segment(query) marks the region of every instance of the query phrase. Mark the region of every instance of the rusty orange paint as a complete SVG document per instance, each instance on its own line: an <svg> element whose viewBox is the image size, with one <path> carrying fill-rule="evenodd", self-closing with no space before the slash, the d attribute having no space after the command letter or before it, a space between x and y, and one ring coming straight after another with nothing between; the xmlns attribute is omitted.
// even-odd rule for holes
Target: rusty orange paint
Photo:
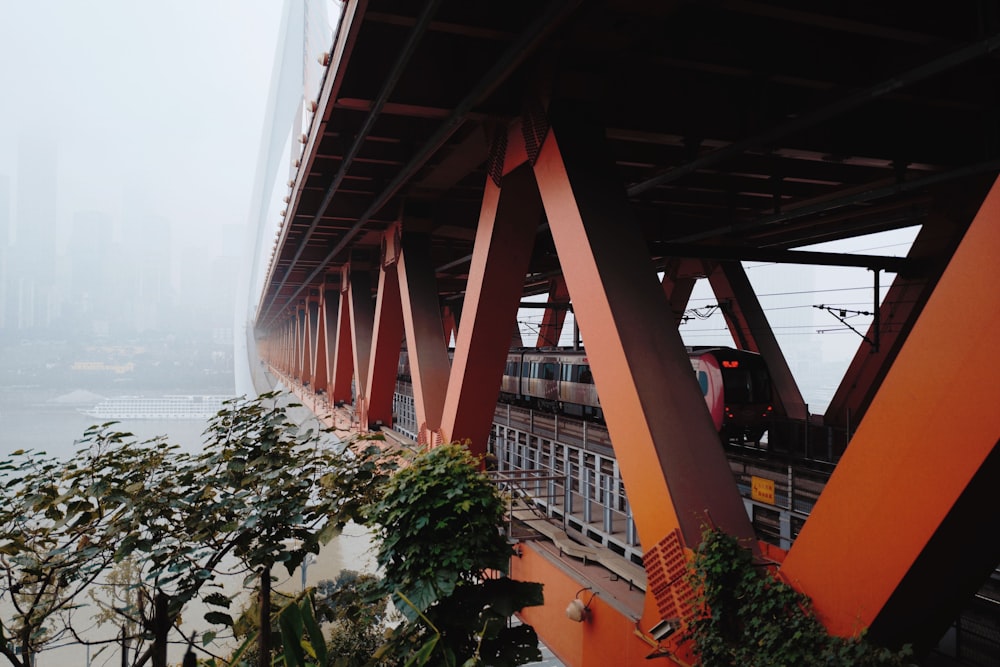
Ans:
<svg viewBox="0 0 1000 667"><path fill-rule="evenodd" d="M908 275L897 274L880 307L881 334L880 349L874 353L869 345L860 345L824 415L824 424L852 428L863 416L899 346L908 334L916 317L932 291L938 277L932 269ZM936 264L936 257L952 255L965 228L953 221L937 217L932 225L922 226L906 257L921 261L931 268ZM870 327L866 334L869 339L875 338Z"/></svg>
<svg viewBox="0 0 1000 667"><path fill-rule="evenodd" d="M310 359L308 345L308 327L306 311L304 305L298 307L296 320L297 328L296 334L297 338L296 342L298 354L296 359L295 378L298 382L302 382L307 376Z"/></svg>
<svg viewBox="0 0 1000 667"><path fill-rule="evenodd" d="M353 365L352 361L353 353L349 311L348 291L346 283L346 270L344 270L341 285L340 299L338 303L335 350L333 365L331 401L336 402L345 402L350 403L352 399L351 390L351 383L353 372Z"/></svg>
<svg viewBox="0 0 1000 667"><path fill-rule="evenodd" d="M397 266L393 263L381 267L377 293L366 388L365 392L368 423L362 425L367 426L379 422L388 426L392 425L393 400L396 384L399 357L403 336L403 323L399 280L397 276Z"/></svg>
<svg viewBox="0 0 1000 667"><path fill-rule="evenodd" d="M436 431L440 428L450 369L450 364L440 310L434 267L431 260L430 239L426 233L410 230L404 227L399 233L398 266L397 270L402 301L402 310L414 403L416 423L421 430Z"/></svg>
<svg viewBox="0 0 1000 667"><path fill-rule="evenodd" d="M297 368L299 356L299 344L297 315L293 313L289 324L289 328L287 333L288 339L288 355L286 360L287 370L288 374L292 377L297 376Z"/></svg>
<svg viewBox="0 0 1000 667"><path fill-rule="evenodd" d="M534 627L539 636L562 662L573 667L638 667L650 664L646 658L656 649L636 634L636 629L646 632L660 620L654 605L647 604L644 611L624 609L622 604L613 605L599 594L594 596L594 590L581 591L582 588L593 587L595 583L580 578L558 563L553 556L536 549L528 542L521 545L521 556L512 558L510 576L518 580L544 582L544 604L536 607L527 607L518 614L524 622ZM578 596L589 605L590 614L585 622L575 622L566 617L565 610L570 601ZM662 659L656 664L671 665L689 663L691 656L685 653L677 663Z"/></svg>
<svg viewBox="0 0 1000 667"><path fill-rule="evenodd" d="M661 283L664 292L675 320L680 323L686 310L697 279L693 275L682 274L682 269L693 264L690 260L675 258L668 261Z"/></svg>
<svg viewBox="0 0 1000 667"><path fill-rule="evenodd" d="M505 170L501 188L487 178L469 273L467 288L442 417L442 433L445 440L470 440L472 453L485 454L502 375L511 339L510 332L514 323L536 231L542 217L541 204L530 167L523 165L513 170ZM520 132L511 130L508 146L508 161L518 154L511 146L519 141Z"/></svg>
<svg viewBox="0 0 1000 667"><path fill-rule="evenodd" d="M374 305L371 300L371 278L365 266L351 266L349 278L347 282L350 319L350 330L353 353L353 371L356 393L354 401L356 411L363 428L367 426L366 404L367 400L365 393L368 386L368 373L371 354L374 325Z"/></svg>
<svg viewBox="0 0 1000 667"><path fill-rule="evenodd" d="M559 341L566 317L569 294L566 288L565 280L561 276L551 279L547 301L552 307L545 309L542 322L539 328L536 344L536 348L559 345Z"/></svg>
<svg viewBox="0 0 1000 667"><path fill-rule="evenodd" d="M988 457L994 454L1000 435L1000 384L991 358L1000 321L1000 184L994 184L880 387L854 437L782 566L784 576L809 596L829 629L843 636L870 627L903 584L917 560L923 556L935 534ZM975 538L975 528L954 543L951 568L960 570L963 560L975 555L961 541ZM970 524L976 525L977 513L995 510L996 500L991 507L962 507ZM924 604L931 609L936 602L929 592ZM994 530L988 523L979 530ZM925 582L934 586L933 574Z"/></svg>
<svg viewBox="0 0 1000 667"><path fill-rule="evenodd" d="M306 314L304 306L296 308L295 325L295 346L296 352L293 370L293 376L300 383L305 376L307 366L308 354L308 339L306 327Z"/></svg>
<svg viewBox="0 0 1000 667"><path fill-rule="evenodd" d="M628 490L642 544L653 545L678 527L689 546L700 544L703 526L710 522L740 538L753 538L753 532L673 318L651 263L640 259L648 254L637 226L632 222L627 201L604 145L604 133L575 108L550 109L551 129L542 145L534 169L550 227L579 325L623 478Z"/></svg>
<svg viewBox="0 0 1000 667"><path fill-rule="evenodd" d="M309 362L306 368L305 379L310 385L313 391L316 391L316 378L319 353L320 313L320 300L318 295L312 296L307 300L306 309L309 357Z"/></svg>
<svg viewBox="0 0 1000 667"><path fill-rule="evenodd" d="M289 330L291 355L288 363L289 373L293 378L298 379L300 371L301 359L301 337L300 332L301 326L299 317L297 311L293 315L291 325Z"/></svg>
<svg viewBox="0 0 1000 667"><path fill-rule="evenodd" d="M317 390L322 389L329 399L333 398L330 390L333 375L332 371L336 347L337 315L339 304L339 290L327 284L322 293L320 315L321 332L319 338L319 346L322 362L317 364Z"/></svg>
<svg viewBox="0 0 1000 667"><path fill-rule="evenodd" d="M316 350L312 383L314 391L326 394L329 386L329 356L328 356L330 336L328 332L329 318L327 314L328 297L333 295L324 289L318 302L317 315Z"/></svg>

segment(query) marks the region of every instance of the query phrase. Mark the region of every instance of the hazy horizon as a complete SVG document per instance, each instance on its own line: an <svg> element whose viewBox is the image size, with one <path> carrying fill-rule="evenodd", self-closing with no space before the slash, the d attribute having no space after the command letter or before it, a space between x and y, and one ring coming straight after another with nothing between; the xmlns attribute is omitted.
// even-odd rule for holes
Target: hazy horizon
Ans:
<svg viewBox="0 0 1000 667"><path fill-rule="evenodd" d="M37 309L28 329L44 328L38 320L59 322L62 327L104 327L80 319L107 319L93 304L120 304L129 290L139 291L130 321L162 331L177 326L220 325L222 309L230 326L237 270L245 249L254 176L284 3L271 0L232 0L143 3L115 0L86 3L59 0L45 3L11 3L0 26L0 54L6 64L0 74L0 249L9 249L5 260L7 316L1 328L17 328L27 320L10 305L30 289ZM38 286L11 285L11 273L19 268L21 274L47 276L57 294L43 306ZM167 304L177 305L162 312L147 312Z"/></svg>

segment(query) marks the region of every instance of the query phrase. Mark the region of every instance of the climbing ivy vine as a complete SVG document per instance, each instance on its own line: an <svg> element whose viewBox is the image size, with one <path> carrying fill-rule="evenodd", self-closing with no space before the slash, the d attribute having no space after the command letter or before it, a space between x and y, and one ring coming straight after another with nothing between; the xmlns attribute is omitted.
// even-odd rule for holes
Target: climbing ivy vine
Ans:
<svg viewBox="0 0 1000 667"><path fill-rule="evenodd" d="M688 625L686 639L690 639L703 667L773 667L828 666L892 667L906 665L911 652L908 646L896 651L875 645L863 636L843 638L830 635L816 617L807 598L754 561L751 551L741 546L735 538L717 530L707 530L692 562L690 577L697 592L696 605L700 611Z"/></svg>

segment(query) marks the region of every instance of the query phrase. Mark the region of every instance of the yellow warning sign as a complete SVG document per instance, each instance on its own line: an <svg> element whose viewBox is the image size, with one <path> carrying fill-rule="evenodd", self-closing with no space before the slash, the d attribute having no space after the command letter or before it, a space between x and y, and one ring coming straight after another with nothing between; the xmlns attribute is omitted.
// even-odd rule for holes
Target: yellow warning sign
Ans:
<svg viewBox="0 0 1000 667"><path fill-rule="evenodd" d="M755 476L751 476L751 499L770 504L775 504L775 482L772 480Z"/></svg>

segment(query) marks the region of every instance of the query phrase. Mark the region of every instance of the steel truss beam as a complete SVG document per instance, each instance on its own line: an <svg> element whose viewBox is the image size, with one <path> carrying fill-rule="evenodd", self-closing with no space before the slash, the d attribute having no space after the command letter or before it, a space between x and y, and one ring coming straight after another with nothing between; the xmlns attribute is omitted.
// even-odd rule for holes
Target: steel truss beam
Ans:
<svg viewBox="0 0 1000 667"><path fill-rule="evenodd" d="M578 4L580 0L551 0L542 11L509 46L493 66L454 107L449 115L410 160L386 186L354 224L341 236L336 244L318 264L316 269L304 278L288 298L291 302L310 284L339 256L346 250L351 242L375 214L379 212L446 142L462 127L469 112L507 79L523 61L531 55L553 28L561 22ZM278 297L277 292L266 307L260 309L257 320L266 323L278 315L272 312Z"/></svg>
<svg viewBox="0 0 1000 667"><path fill-rule="evenodd" d="M421 440L432 442L432 434L440 431L450 366L447 350L446 332L443 325L434 271L431 263L430 240L427 230L431 222L414 212L412 207L405 207L400 224L385 233L387 253L392 252L396 256L403 321L413 394L416 422L421 433Z"/></svg>
<svg viewBox="0 0 1000 667"><path fill-rule="evenodd" d="M330 398L333 403L349 403L353 402L351 383L353 372L353 351L350 315L350 305L348 281L350 273L349 267L345 266L340 270L340 294L337 307L336 330L334 349L333 370L331 383L333 387Z"/></svg>
<svg viewBox="0 0 1000 667"><path fill-rule="evenodd" d="M306 318L307 324L306 331L308 338L308 360L303 377L304 382L309 383L313 391L317 391L316 380L320 342L319 338L320 332L320 322L319 318L320 304L318 290L314 290L315 293L310 295L306 303Z"/></svg>
<svg viewBox="0 0 1000 667"><path fill-rule="evenodd" d="M699 275L703 273L702 264L688 259L672 258L667 260L663 273L661 284L676 322L680 324L683 320L686 309Z"/></svg>
<svg viewBox="0 0 1000 667"><path fill-rule="evenodd" d="M396 257L387 253L381 262L375 306L375 315L365 394L367 400L365 417L361 422L362 427L366 428L380 422L387 426L392 424L393 403L400 351L403 338L403 321L401 309L401 299Z"/></svg>
<svg viewBox="0 0 1000 667"><path fill-rule="evenodd" d="M700 169L706 169L745 152L764 146L857 108L896 90L957 67L972 60L987 56L1000 47L1000 35L995 35L967 46L947 55L855 92L826 106L796 116L792 119L769 130L707 153L691 161L628 187L628 196L634 197L658 186L673 182Z"/></svg>
<svg viewBox="0 0 1000 667"><path fill-rule="evenodd" d="M486 183L469 276L443 413L441 431L445 440L469 440L473 453L484 455L506 357L509 350L524 278L527 271L536 230L542 219L542 207L534 177L521 156L515 156L509 149L503 154L495 147L493 159L501 161L503 168L502 186L490 177Z"/></svg>
<svg viewBox="0 0 1000 667"><path fill-rule="evenodd" d="M823 622L836 634L852 635L868 627L872 639L893 645L910 642L920 651L932 645L1000 559L1000 535L990 521L1000 503L1000 389L992 353L1000 325L1000 262L1000 183L995 183L898 353L858 429L782 567L784 577L810 596Z"/></svg>
<svg viewBox="0 0 1000 667"><path fill-rule="evenodd" d="M330 364L332 360L335 340L337 292L324 286L320 293L317 317L318 317L317 349L313 379L313 388L316 393L329 394L330 379L331 375Z"/></svg>
<svg viewBox="0 0 1000 667"><path fill-rule="evenodd" d="M917 275L897 275L879 307L879 350L873 350L870 344L862 344L858 349L832 399L824 417L825 424L852 430L862 418L918 315L931 294L945 266L943 259L933 263L934 258L951 257L966 227L939 215L924 224L909 250L908 257L924 264L928 268ZM876 332L874 321L865 339L874 341Z"/></svg>
<svg viewBox="0 0 1000 667"><path fill-rule="evenodd" d="M920 263L913 259L884 256L789 250L778 250L741 246L729 246L663 243L655 245L655 251L661 256L726 261L755 261L822 266L862 267L872 269L880 269L896 273L911 274L920 269Z"/></svg>
<svg viewBox="0 0 1000 667"><path fill-rule="evenodd" d="M535 347L558 346L565 319L569 298L564 279L560 276L551 279L543 320L539 328Z"/></svg>
<svg viewBox="0 0 1000 667"><path fill-rule="evenodd" d="M588 347L587 353L612 441L623 444L615 454L633 500L636 521L643 544L652 545L677 528L688 545L699 544L707 513L715 524L734 535L751 538L753 534L735 486L675 323L650 262L637 259L648 255L607 151L603 128L591 120L587 109L567 103L553 102L548 113L549 128L541 139L533 169L576 316Z"/></svg>
<svg viewBox="0 0 1000 667"><path fill-rule="evenodd" d="M740 348L760 353L764 359L771 376L785 415L795 420L805 420L807 416L804 400L763 310L741 264L737 262L720 262L713 267L706 267L710 282L733 338Z"/></svg>
<svg viewBox="0 0 1000 667"><path fill-rule="evenodd" d="M348 293L350 336L353 353L353 373L356 394L354 398L355 411L360 424L364 427L368 424L367 417L368 397L366 393L369 387L368 379L373 346L375 319L375 308L371 298L371 276L366 262L353 260L348 265L346 284Z"/></svg>

